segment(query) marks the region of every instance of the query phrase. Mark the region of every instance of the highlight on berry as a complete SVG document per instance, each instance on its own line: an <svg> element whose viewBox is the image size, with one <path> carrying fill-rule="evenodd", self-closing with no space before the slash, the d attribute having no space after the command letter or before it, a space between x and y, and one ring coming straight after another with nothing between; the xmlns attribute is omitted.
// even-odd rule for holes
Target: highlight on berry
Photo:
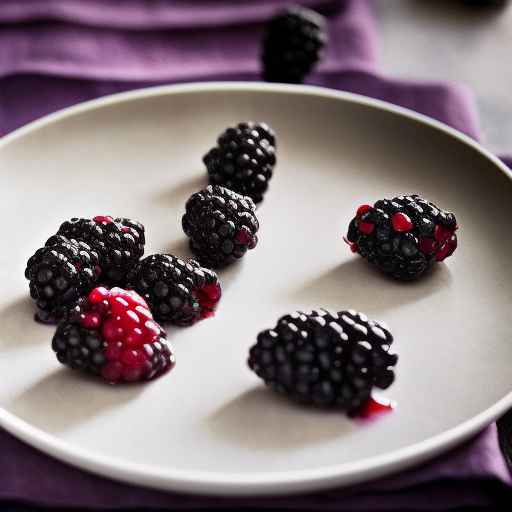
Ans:
<svg viewBox="0 0 512 512"><path fill-rule="evenodd" d="M455 215L448 211L443 210L433 203L416 194L398 196L392 199L383 199L375 202L373 206L366 204L359 206L354 217L350 222L345 240L352 251L359 254L387 274L399 280L413 280L423 275L434 263L443 261L454 253L458 243L456 233L458 226Z"/></svg>
<svg viewBox="0 0 512 512"><path fill-rule="evenodd" d="M186 211L182 218L182 226L185 233L189 238L190 248L201 265L212 268L222 267L242 257L250 250L255 248L258 241L257 232L259 228L259 223L255 213L256 207L252 199L248 196L244 196L224 187L216 185L210 185L205 189L193 194L186 203Z"/></svg>
<svg viewBox="0 0 512 512"><path fill-rule="evenodd" d="M98 287L93 289L69 317L59 323L52 340L52 348L59 362L73 369L97 376L110 383L143 381L154 379L171 369L175 364L175 357L171 348L167 342L165 330L154 320L147 304L136 292L115 287L109 290L104 287Z"/></svg>
<svg viewBox="0 0 512 512"><path fill-rule="evenodd" d="M305 313L300 311L281 317L274 328L264 330L258 335L256 344L250 348L248 366L272 389L299 403L340 410L350 415L356 415L363 412L372 398L372 390L376 388L387 389L395 379L394 367L399 357L389 351L394 338L385 325L369 319L363 314L352 310L336 312L322 309Z"/></svg>
<svg viewBox="0 0 512 512"><path fill-rule="evenodd" d="M266 123L257 123L248 121L239 123L234 127L227 128L217 139L217 145L213 148L202 158L207 170L210 184L223 186L245 196L249 196L256 204L262 201L271 179L276 161L276 141L274 132Z"/></svg>
<svg viewBox="0 0 512 512"><path fill-rule="evenodd" d="M264 80L272 82L301 83L321 59L323 49L327 43L328 37L325 18L318 13L305 7L293 6L271 18L267 24L262 45L262 54L263 76Z"/></svg>

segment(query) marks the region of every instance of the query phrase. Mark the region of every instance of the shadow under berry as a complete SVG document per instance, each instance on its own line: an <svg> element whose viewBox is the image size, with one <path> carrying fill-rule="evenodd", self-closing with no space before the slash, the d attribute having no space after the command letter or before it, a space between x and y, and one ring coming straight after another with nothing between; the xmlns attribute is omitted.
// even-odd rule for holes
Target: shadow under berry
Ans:
<svg viewBox="0 0 512 512"><path fill-rule="evenodd" d="M43 331L42 325L34 321L34 316L36 312L36 308L34 302L28 295L18 297L0 308L0 348L16 347L28 344L36 344L40 342L47 342L48 336L48 330Z"/></svg>
<svg viewBox="0 0 512 512"><path fill-rule="evenodd" d="M10 412L33 425L46 431L57 432L63 432L77 425L82 424L92 417L100 415L102 411L110 410L121 406L125 403L136 398L146 384L132 384L116 386L110 385L100 381L95 377L65 368L60 368L55 371L44 376L10 400L7 407Z"/></svg>
<svg viewBox="0 0 512 512"><path fill-rule="evenodd" d="M193 173L184 180L179 182L172 186L160 188L154 198L155 202L169 206L173 206L184 211L186 202L192 194L204 188L208 185L208 181L206 172L203 168L201 172L197 171Z"/></svg>
<svg viewBox="0 0 512 512"><path fill-rule="evenodd" d="M245 391L221 407L205 419L205 426L209 432L230 442L252 450L270 452L281 452L323 442L350 434L357 426L338 411L327 411L299 405L261 385Z"/></svg>
<svg viewBox="0 0 512 512"><path fill-rule="evenodd" d="M444 264L435 265L416 281L403 282L393 279L380 271L362 258L352 258L342 263L306 280L299 286L287 290L287 294L294 302L312 307L325 306L339 309L352 308L369 314L382 312L412 303L439 292L451 284L452 277L448 266Z"/></svg>

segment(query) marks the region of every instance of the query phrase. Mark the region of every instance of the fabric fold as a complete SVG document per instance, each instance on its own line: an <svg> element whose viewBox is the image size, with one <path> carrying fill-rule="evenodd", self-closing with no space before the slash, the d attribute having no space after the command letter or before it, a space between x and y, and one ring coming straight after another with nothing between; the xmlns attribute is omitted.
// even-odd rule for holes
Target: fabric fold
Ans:
<svg viewBox="0 0 512 512"><path fill-rule="evenodd" d="M3 0L0 4L0 22L5 24L56 21L113 29L145 30L150 29L180 29L207 27L221 27L233 24L261 22L292 2L288 0L276 0L242 1L236 0L215 2L211 0L123 0L120 4L119 0L22 0ZM340 0L301 0L299 4L325 13L340 8Z"/></svg>
<svg viewBox="0 0 512 512"><path fill-rule="evenodd" d="M236 80L240 74L249 74L252 79L260 79L260 47L263 27L261 23L247 25L242 22L228 26L211 26L186 30L177 29L134 31L87 27L62 23L49 22L41 24L21 25L5 25L0 32L0 77L24 73L30 73L84 79L151 82L160 81L187 81L208 79L214 75ZM358 70L373 71L376 58L376 44L367 2L338 2L338 8L329 18L329 46L319 71L334 72L345 70ZM253 9L257 4L249 2Z"/></svg>

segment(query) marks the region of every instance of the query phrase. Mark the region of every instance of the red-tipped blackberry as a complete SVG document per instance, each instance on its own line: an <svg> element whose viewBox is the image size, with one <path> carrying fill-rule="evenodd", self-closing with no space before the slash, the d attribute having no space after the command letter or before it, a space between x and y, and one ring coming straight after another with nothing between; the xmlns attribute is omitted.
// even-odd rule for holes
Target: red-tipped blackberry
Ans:
<svg viewBox="0 0 512 512"><path fill-rule="evenodd" d="M128 287L137 291L148 303L156 320L183 326L191 325L200 319L211 315L216 307L221 295L221 288L216 274L211 270L202 267L194 260L185 261L170 254L156 254L147 257L140 261L128 275Z"/></svg>
<svg viewBox="0 0 512 512"><path fill-rule="evenodd" d="M441 210L439 207L417 195L411 195L379 200L373 206L365 205L358 208L356 215L350 222L346 239L353 252L357 252L386 273L400 280L411 280L420 276L436 261L442 261L453 253L457 246L457 222L453 213Z"/></svg>
<svg viewBox="0 0 512 512"><path fill-rule="evenodd" d="M216 268L224 265L242 257L249 250L256 246L258 239L256 234L259 228L259 224L255 214L255 205L251 198L243 196L223 187L217 186L209 186L205 189L192 195L186 203L186 212L182 219L183 230L190 238L190 246L198 260L204 266Z"/></svg>
<svg viewBox="0 0 512 512"><path fill-rule="evenodd" d="M52 348L61 363L73 369L78 369L101 377L110 383L149 380L158 376L172 368L175 363L175 358L166 340L165 331L155 322L145 301L133 291L128 291L118 288L107 289L102 286L92 290L76 315L61 322L58 326L52 341Z"/></svg>
<svg viewBox="0 0 512 512"><path fill-rule="evenodd" d="M257 342L250 350L248 362L250 368L271 388L301 403L339 409L353 415L362 410L370 399L373 387L384 389L390 386L394 380L394 367L399 358L388 350L394 339L384 325L370 320L364 315L351 310L334 313L322 309L308 313L299 312L281 317L275 328L262 331L257 338Z"/></svg>

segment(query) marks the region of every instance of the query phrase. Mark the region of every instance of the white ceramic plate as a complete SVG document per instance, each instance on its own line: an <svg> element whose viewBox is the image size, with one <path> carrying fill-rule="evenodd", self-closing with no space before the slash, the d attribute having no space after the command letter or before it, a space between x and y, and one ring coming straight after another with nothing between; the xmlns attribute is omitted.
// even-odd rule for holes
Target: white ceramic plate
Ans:
<svg viewBox="0 0 512 512"><path fill-rule="evenodd" d="M297 492L353 483L393 472L419 462L469 437L512 405L511 283L510 278L512 184L502 164L466 137L425 117L368 98L316 88L236 83L165 87L118 95L65 110L18 130L0 142L0 202L3 220L0 259L0 376L0 424L18 437L53 456L102 475L164 489L229 495ZM109 214L137 218L145 224L149 241L146 252L165 251L189 255L180 222L187 196L206 184L201 157L225 127L245 119L265 120L277 130L278 164L268 195L258 212L261 221L260 244L242 262L221 273L225 294L216 316L188 329L168 329L177 354L177 367L168 375L146 385L109 387L59 366L49 346L54 328L34 324L23 273L26 260L67 217ZM273 325L279 316L296 308L356 308L391 325L400 357L396 382L385 395L399 404L394 412L367 423L299 407L273 395L245 366L247 352L259 330ZM385 278L348 250L341 238L357 205L380 198L416 191L456 213L461 227L457 253L418 283L401 284Z"/></svg>

